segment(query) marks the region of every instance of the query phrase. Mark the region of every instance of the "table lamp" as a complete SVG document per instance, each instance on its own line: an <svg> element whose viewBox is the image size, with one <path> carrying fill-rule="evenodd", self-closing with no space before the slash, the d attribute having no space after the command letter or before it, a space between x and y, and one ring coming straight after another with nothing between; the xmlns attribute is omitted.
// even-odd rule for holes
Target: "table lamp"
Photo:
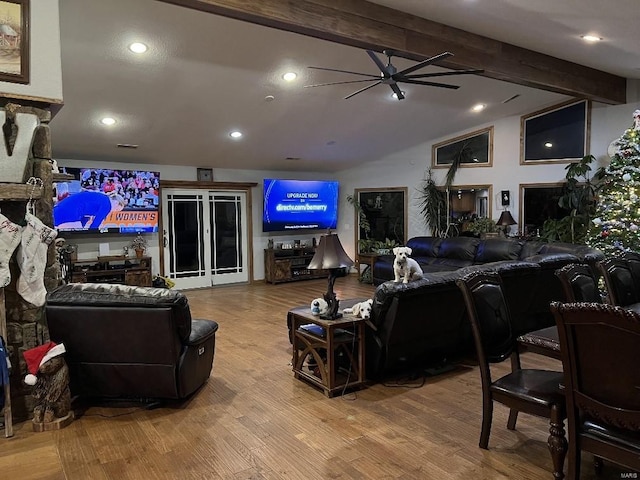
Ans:
<svg viewBox="0 0 640 480"><path fill-rule="evenodd" d="M326 320L334 320L342 317L342 314L338 312L339 302L333 290L333 286L336 279L341 276L346 276L348 267L354 266L354 262L348 257L341 244L337 235L329 232L321 237L315 253L311 261L308 266L309 269L324 269L329 271L328 282L328 290L324 295L324 299L328 305L328 309L326 314L319 317Z"/></svg>
<svg viewBox="0 0 640 480"><path fill-rule="evenodd" d="M510 225L514 225L518 223L514 219L511 214L508 210L503 210L498 220L495 225L502 226L505 236L509 233Z"/></svg>

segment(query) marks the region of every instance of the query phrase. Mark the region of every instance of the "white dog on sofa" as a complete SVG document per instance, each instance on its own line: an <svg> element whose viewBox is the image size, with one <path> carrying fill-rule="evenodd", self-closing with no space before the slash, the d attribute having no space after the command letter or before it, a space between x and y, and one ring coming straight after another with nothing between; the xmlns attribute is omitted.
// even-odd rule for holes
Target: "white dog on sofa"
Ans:
<svg viewBox="0 0 640 480"><path fill-rule="evenodd" d="M395 247L393 250L395 257L393 266L395 278L393 282L398 283L402 280L403 283L420 279L423 275L423 271L417 261L409 257L413 250L409 247Z"/></svg>

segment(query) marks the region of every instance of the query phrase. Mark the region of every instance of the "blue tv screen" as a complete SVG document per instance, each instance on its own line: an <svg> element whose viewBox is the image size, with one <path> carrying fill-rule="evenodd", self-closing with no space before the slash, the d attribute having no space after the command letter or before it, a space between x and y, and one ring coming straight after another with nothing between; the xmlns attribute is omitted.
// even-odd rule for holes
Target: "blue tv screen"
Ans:
<svg viewBox="0 0 640 480"><path fill-rule="evenodd" d="M335 229L337 225L338 209L338 194L339 186L337 181L317 181L273 179L264 179L263 232L314 229Z"/></svg>

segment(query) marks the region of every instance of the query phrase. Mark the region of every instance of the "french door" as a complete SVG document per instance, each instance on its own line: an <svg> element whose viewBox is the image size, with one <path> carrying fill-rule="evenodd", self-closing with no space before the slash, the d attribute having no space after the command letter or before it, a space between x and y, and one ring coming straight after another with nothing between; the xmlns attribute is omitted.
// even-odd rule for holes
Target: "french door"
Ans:
<svg viewBox="0 0 640 480"><path fill-rule="evenodd" d="M167 188L162 191L163 204L164 256L165 275L174 281L177 289L198 288L233 283L249 281L247 218L247 200L245 191L216 191L212 190Z"/></svg>

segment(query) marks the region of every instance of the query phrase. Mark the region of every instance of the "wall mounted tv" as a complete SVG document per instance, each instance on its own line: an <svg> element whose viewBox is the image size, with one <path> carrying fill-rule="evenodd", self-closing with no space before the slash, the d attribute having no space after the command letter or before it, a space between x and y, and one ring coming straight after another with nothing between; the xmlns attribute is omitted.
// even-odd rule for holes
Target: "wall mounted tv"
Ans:
<svg viewBox="0 0 640 480"><path fill-rule="evenodd" d="M264 179L263 230L265 232L298 230L335 229L337 225L338 207L338 194L339 186L337 181L317 181L273 179Z"/></svg>
<svg viewBox="0 0 640 480"><path fill-rule="evenodd" d="M54 204L53 210L54 226L61 232L81 232L100 233L111 232L124 233L157 232L159 216L159 173L150 171L85 168L65 168L61 172L73 175L73 179L55 183Z"/></svg>

